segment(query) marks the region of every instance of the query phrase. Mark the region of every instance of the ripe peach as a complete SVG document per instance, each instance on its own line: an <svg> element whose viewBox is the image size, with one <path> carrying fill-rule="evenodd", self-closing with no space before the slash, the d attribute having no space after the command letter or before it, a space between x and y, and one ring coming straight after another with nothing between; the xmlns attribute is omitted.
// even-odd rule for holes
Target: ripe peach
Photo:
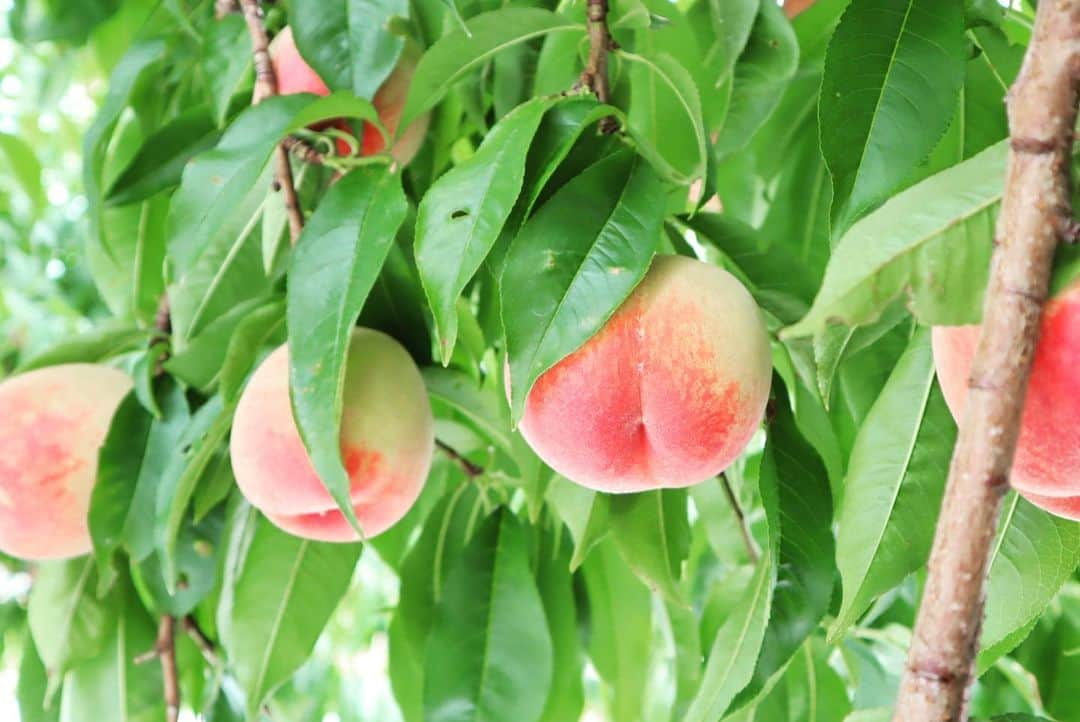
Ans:
<svg viewBox="0 0 1080 722"><path fill-rule="evenodd" d="M783 4L783 9L787 17L791 19L810 7L814 2L816 0L786 0Z"/></svg>
<svg viewBox="0 0 1080 722"><path fill-rule="evenodd" d="M1019 440L1010 477L1011 485L1037 505L1059 515L1080 519L1080 444L1080 365L1080 284L1074 284L1049 302L1045 308L1026 398ZM962 417L967 388L967 382L979 335L979 326L936 327L932 334L932 345L938 376L947 403L955 419Z"/></svg>
<svg viewBox="0 0 1080 722"><path fill-rule="evenodd" d="M406 165L415 155L421 146L429 121L427 114L417 119L398 137L398 125L413 74L420 55L418 47L407 42L397 65L375 94L373 104L381 121L392 137L396 139L390 153L399 164ZM272 41L270 49L272 63L277 77L279 93L283 95L306 92L322 96L328 95L330 90L316 72L302 58L295 44L291 27L286 27ZM385 144L382 134L371 124L364 123L361 141L361 155L367 156L383 151ZM349 127L343 120L320 125L317 129L333 126L348 131ZM339 153L348 153L348 145L340 139L337 144Z"/></svg>
<svg viewBox="0 0 1080 722"><path fill-rule="evenodd" d="M769 393L771 374L770 346L760 312L742 283L721 268L680 256L657 256L646 276L603 328L585 345L541 375L527 396L520 431L539 456L556 471L584 486L606 492L634 492L664 487L683 487L706 480L723 470L740 454L760 424Z"/></svg>
<svg viewBox="0 0 1080 722"><path fill-rule="evenodd" d="M96 479L98 451L107 434L114 412L133 385L127 374L101 365L75 363L48 367L12 377L0 384L0 550L17 557L36 560L69 558L90 552L92 545L87 519L91 494Z"/></svg>
<svg viewBox="0 0 1080 722"><path fill-rule="evenodd" d="M358 520L367 537L375 536L396 523L415 502L428 475L434 446L432 413L421 374L405 349L392 338L372 329L356 328L352 334L346 364L343 413L340 434L341 454L351 482L351 497ZM231 460L237 484L247 499L279 527L297 536L326 541L355 541L357 536L314 471L295 424L289 396L289 357L286 345L272 352L253 374L237 406L231 437Z"/></svg>

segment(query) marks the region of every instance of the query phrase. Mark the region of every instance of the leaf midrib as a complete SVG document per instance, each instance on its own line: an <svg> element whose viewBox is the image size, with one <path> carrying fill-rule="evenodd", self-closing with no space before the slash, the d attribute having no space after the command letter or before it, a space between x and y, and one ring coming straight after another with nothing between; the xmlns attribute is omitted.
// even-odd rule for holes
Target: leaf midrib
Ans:
<svg viewBox="0 0 1080 722"><path fill-rule="evenodd" d="M285 587L282 594L281 603L271 627L259 671L252 691L257 695L261 695L264 682L279 634L285 611L288 607L294 586L299 575L300 566L305 556L310 543L307 539L301 541Z"/></svg>

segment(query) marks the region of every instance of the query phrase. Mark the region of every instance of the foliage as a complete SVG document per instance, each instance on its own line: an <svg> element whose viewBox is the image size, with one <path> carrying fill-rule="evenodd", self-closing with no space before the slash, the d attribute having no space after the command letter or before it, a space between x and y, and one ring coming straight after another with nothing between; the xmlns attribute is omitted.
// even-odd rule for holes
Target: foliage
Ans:
<svg viewBox="0 0 1080 722"><path fill-rule="evenodd" d="M136 380L104 443L89 518L94 554L33 567L5 558L0 589L0 694L15 693L22 720L163 719L162 671L133 661L153 646L157 619L169 614L201 629L215 649L205 656L182 628L176 641L183 707L206 720L485 722L865 721L888 720L917 604L956 429L935 379L927 326L978 321L1007 151L1003 101L1030 35L1032 4L919 0L821 0L791 20L773 0L610 0L612 98L601 104L578 82L589 50L584 2L456 0L298 0L264 3L270 32L292 25L299 50L334 93L323 99L301 93L249 105L254 82L251 40L239 14L217 19L209 0L8 0L0 67L0 375L67 361L107 362L128 369ZM615 497L577 487L543 464L515 430L533 382L596 333L641 280L656 253L688 254L726 267L746 284L767 317L775 371L769 417L742 457L718 481ZM442 445L421 499L397 526L364 544L305 541L278 530L236 491L227 454L232 414L247 376L271 348L290 341L293 411L316 470L348 515L348 484L337 444L345 348L357 321L395 336L422 367ZM1080 635L1080 527L1009 496L998 528L972 711L980 719L1080 721L1073 681ZM408 165L337 151L334 119L378 123L376 91L411 48L421 52L400 120L430 119L419 154ZM293 135L323 154L323 164L291 159L306 228L292 247L282 195L273 188L275 146ZM171 330L154 326L163 293L168 296ZM622 130L598 132L607 117Z"/></svg>

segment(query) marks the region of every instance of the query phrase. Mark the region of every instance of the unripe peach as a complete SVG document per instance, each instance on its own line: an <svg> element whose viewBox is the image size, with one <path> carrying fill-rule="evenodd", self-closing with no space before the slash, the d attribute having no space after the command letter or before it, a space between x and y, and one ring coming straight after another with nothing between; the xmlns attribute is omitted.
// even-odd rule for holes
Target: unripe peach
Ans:
<svg viewBox="0 0 1080 722"><path fill-rule="evenodd" d="M761 423L770 388L771 372L770 346L762 317L752 297L735 277L718 267L680 256L657 256L644 279L600 331L581 348L541 375L527 396L520 431L539 456L556 471L586 487L605 492L634 492L664 487L684 487L707 479L721 472L741 453Z"/></svg>
<svg viewBox="0 0 1080 722"><path fill-rule="evenodd" d="M296 46L291 27L286 27L272 41L270 49L271 60L277 77L279 93L283 95L306 92L324 96L329 94L329 89L316 72L302 58ZM372 101L380 120L392 138L396 137L399 122L410 84L420 53L415 44L407 42L395 68L377 91ZM430 119L426 114L415 120L395 141L390 153L399 164L405 165L409 163L421 146ZM385 147L383 136L372 124L364 123L361 141L361 154L366 156L381 152ZM347 131L349 126L342 121L331 121L316 128L324 128L330 125ZM343 154L348 152L348 145L339 139L338 150Z"/></svg>
<svg viewBox="0 0 1080 722"><path fill-rule="evenodd" d="M434 444L432 413L423 381L408 352L391 337L372 329L358 328L353 331L347 356L340 438L341 455L351 482L351 498L358 521L368 538L392 526L407 512L419 495L430 468ZM295 424L289 396L289 357L286 345L272 352L253 374L238 403L231 436L231 460L237 484L248 501L282 529L298 536L325 541L353 541L358 538L315 472Z"/></svg>
<svg viewBox="0 0 1080 722"><path fill-rule="evenodd" d="M67 558L88 553L92 547L87 518L91 494L96 479L99 449L107 434L114 412L133 385L128 376L117 369L93 364L62 364L17 375L0 384L0 551L21 558L38 560Z"/></svg>
<svg viewBox="0 0 1080 722"><path fill-rule="evenodd" d="M1019 439L1010 476L1011 485L1037 505L1059 515L1080 519L1080 476L1080 376L1080 284L1075 284L1046 304L1025 402ZM932 334L933 352L939 380L947 403L954 417L959 420L962 416L967 392L967 382L979 335L979 326L935 327Z"/></svg>

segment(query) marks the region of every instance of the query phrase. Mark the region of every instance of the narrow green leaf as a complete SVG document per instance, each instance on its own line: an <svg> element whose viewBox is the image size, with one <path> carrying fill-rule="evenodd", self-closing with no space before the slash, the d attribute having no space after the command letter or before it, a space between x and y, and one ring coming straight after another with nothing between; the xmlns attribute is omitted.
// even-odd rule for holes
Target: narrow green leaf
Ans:
<svg viewBox="0 0 1080 722"><path fill-rule="evenodd" d="M348 90L363 98L372 99L376 92L393 70L404 45L403 39L390 31L390 22L395 18L408 16L409 8L406 0L295 0L290 17L297 47L303 57L332 90Z"/></svg>
<svg viewBox="0 0 1080 722"><path fill-rule="evenodd" d="M455 83L490 59L501 50L552 33L582 30L580 24L550 10L528 7L506 7L481 14L468 20L463 28L447 34L430 47L422 57L414 74L400 122L401 127L406 127L424 112L436 104Z"/></svg>
<svg viewBox="0 0 1080 722"><path fill-rule="evenodd" d="M777 571L768 551L758 563L755 573L735 609L730 613L713 640L698 694L691 704L684 722L711 722L721 718L737 694L752 678L767 626Z"/></svg>
<svg viewBox="0 0 1080 722"><path fill-rule="evenodd" d="M785 89L798 68L799 48L796 37L778 4L774 2L762 1L746 46L732 70L730 98L723 125L713 148L715 159L720 160L736 152L744 146L779 105Z"/></svg>
<svg viewBox="0 0 1080 722"><path fill-rule="evenodd" d="M945 132L953 115L964 76L964 15L961 3L930 0L853 0L843 15L828 48L819 106L822 151L833 179L832 225L835 237L846 231L856 219L888 197L930 152Z"/></svg>
<svg viewBox="0 0 1080 722"><path fill-rule="evenodd" d="M629 62L631 93L631 101L628 118L628 128L643 155L659 169L668 180L684 185L704 176L706 164L706 147L704 123L699 95L691 74L671 55L660 53L647 57L620 50L619 57Z"/></svg>
<svg viewBox="0 0 1080 722"><path fill-rule="evenodd" d="M238 401L243 383L249 372L253 369L261 351L265 348L267 342L282 330L285 319L285 303L279 299L257 308L239 322L230 337L219 377L220 392L224 400L230 404Z"/></svg>
<svg viewBox="0 0 1080 722"><path fill-rule="evenodd" d="M488 133L475 154L439 178L424 195L417 212L415 243L416 260L427 298L434 315L436 337L443 365L449 364L457 335L456 302L466 285L482 264L498 237L521 191L530 144L544 114L556 101L538 97L521 105L500 120Z"/></svg>
<svg viewBox="0 0 1080 722"><path fill-rule="evenodd" d="M106 719L122 722L156 722L164 717L164 703L161 692L162 679L161 666L157 664L135 664L135 658L153 648L156 636L155 625L140 604L128 579L124 580L110 596L110 612L116 619L104 643L100 654L72 669L65 677L60 707L60 722L95 722Z"/></svg>
<svg viewBox="0 0 1080 722"><path fill-rule="evenodd" d="M221 135L207 106L199 106L182 114L147 137L132 160L114 181L106 194L105 200L108 205L113 206L144 200L162 190L170 188L179 184L186 164L197 154L214 146Z"/></svg>
<svg viewBox="0 0 1080 722"><path fill-rule="evenodd" d="M626 153L602 159L561 188L528 222L510 247L502 280L502 305L511 379L512 418L519 419L523 411L525 397L538 376L586 342L600 328L643 277L660 237L665 209L664 186L648 164Z"/></svg>
<svg viewBox="0 0 1080 722"><path fill-rule="evenodd" d="M37 651L32 635L27 631L23 638L22 655L18 669L16 693L21 722L57 722L59 715L59 706L55 701L50 704L46 703L48 681L45 667Z"/></svg>
<svg viewBox="0 0 1080 722"><path fill-rule="evenodd" d="M500 397L497 391L481 388L471 377L457 370L428 367L421 370L430 397L434 402L445 404L469 420L477 430L509 455L514 455L516 448L505 406L505 396Z"/></svg>
<svg viewBox="0 0 1080 722"><path fill-rule="evenodd" d="M250 35L245 21L240 13L228 15L209 25L205 36L201 68L204 75L215 124L219 127L224 126L232 99L252 83L254 66Z"/></svg>
<svg viewBox="0 0 1080 722"><path fill-rule="evenodd" d="M896 366L858 432L849 463L842 502L837 514L837 562L843 583L843 602L829 634L834 640L846 632L880 594L902 582L903 578L927 562L956 432L936 379L927 329L917 333Z"/></svg>
<svg viewBox="0 0 1080 722"><path fill-rule="evenodd" d="M669 602L686 606L686 596L680 585L682 566L689 554L690 532L687 510L687 493L685 489L673 489L630 494L613 495L610 499L610 521L613 540L627 563L639 578L651 588L660 592Z"/></svg>
<svg viewBox="0 0 1080 722"><path fill-rule="evenodd" d="M553 667L552 683L543 712L539 718L540 722L561 722L580 719L585 700L583 677L583 652L578 634L578 617L574 594L573 579L569 569L571 546L561 530L555 535L548 535L540 549L537 576L537 585L542 600L548 628L551 634Z"/></svg>
<svg viewBox="0 0 1080 722"><path fill-rule="evenodd" d="M1008 143L1002 142L955 166L933 176L904 191L854 225L838 243L828 265L822 286L807 316L783 332L788 337L811 335L823 329L828 321L853 325L871 322L898 298L904 295L912 312L923 323L935 325L956 325L978 322L988 272L992 237L1003 186Z"/></svg>
<svg viewBox="0 0 1080 722"><path fill-rule="evenodd" d="M435 614L426 650L424 668L424 717L431 722L493 722L510 719L532 722L540 719L552 680L552 644L540 596L531 573L525 539L519 521L507 510L498 511L480 526L449 575Z"/></svg>
<svg viewBox="0 0 1080 722"><path fill-rule="evenodd" d="M711 70L716 71L715 84L719 85L728 77L747 44L761 4L761 0L709 0L708 5L712 29L715 35L715 45L709 49L705 60Z"/></svg>
<svg viewBox="0 0 1080 722"><path fill-rule="evenodd" d="M16 180L35 209L40 209L45 207L47 200L42 179L42 166L33 149L28 143L17 136L6 133L0 133L0 155L4 160L3 165L11 171L5 175Z"/></svg>
<svg viewBox="0 0 1080 722"><path fill-rule="evenodd" d="M998 538L991 557L987 593L987 606L980 644L983 649L996 648L995 653L998 657L1012 650L1000 648L1001 642L1039 617L1074 573L1080 561L1080 523L1047 514L1016 494L1012 494L1005 502L998 533ZM993 660L982 654L978 661L980 668L985 669Z"/></svg>
<svg viewBox="0 0 1080 722"><path fill-rule="evenodd" d="M610 530L610 495L600 494L556 475L547 489L546 498L560 518L570 531L574 546L569 568L573 572L580 567L594 547L606 537Z"/></svg>
<svg viewBox="0 0 1080 722"><path fill-rule="evenodd" d="M341 458L340 432L346 356L353 328L408 209L399 177L382 166L360 168L342 177L326 195L302 232L291 259L286 310L290 353L290 390L297 426L317 474L349 522L360 532L349 494L350 483Z"/></svg>
<svg viewBox="0 0 1080 722"><path fill-rule="evenodd" d="M221 642L237 680L245 692L249 717L253 717L269 694L305 662L338 603L349 587L353 571L361 551L361 545L318 543L292 536L281 531L246 504L241 504L236 510L228 532L223 588L216 618Z"/></svg>
<svg viewBox="0 0 1080 722"><path fill-rule="evenodd" d="M115 622L108 599L99 599L94 592L97 584L93 557L86 556L62 562L48 562L38 565L28 604L28 619L34 642L48 675L47 705L57 689L67 670L100 654Z"/></svg>
<svg viewBox="0 0 1080 722"><path fill-rule="evenodd" d="M146 344L150 334L147 330L122 322L106 322L86 332L61 339L57 343L38 352L22 361L18 369L20 373L39 368L67 363L96 363Z"/></svg>
<svg viewBox="0 0 1080 722"><path fill-rule="evenodd" d="M610 542L598 546L582 566L587 590L590 623L589 655L601 678L611 687L613 698L610 708L612 722L635 722L641 718L653 638L651 594L631 571Z"/></svg>

